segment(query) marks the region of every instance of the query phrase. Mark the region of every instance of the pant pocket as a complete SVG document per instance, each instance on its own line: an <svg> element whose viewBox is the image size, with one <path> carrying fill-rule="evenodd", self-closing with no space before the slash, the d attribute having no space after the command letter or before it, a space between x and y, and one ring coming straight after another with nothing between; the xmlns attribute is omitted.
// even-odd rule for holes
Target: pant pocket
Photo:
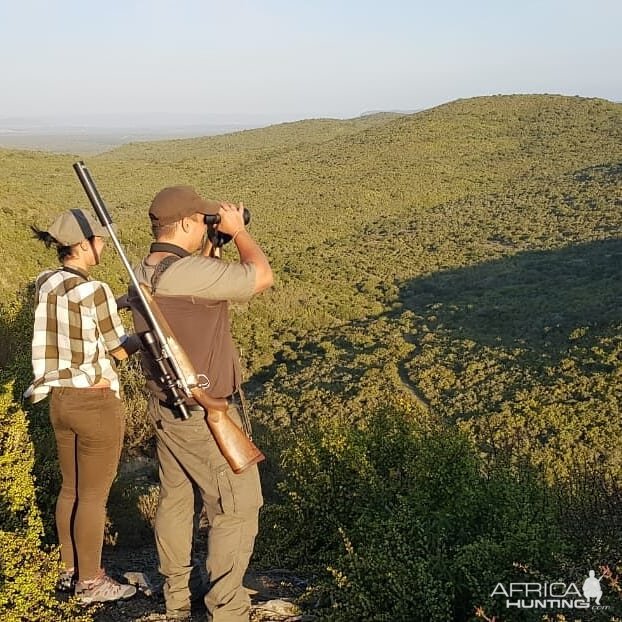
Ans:
<svg viewBox="0 0 622 622"><path fill-rule="evenodd" d="M217 470L217 484L220 500L221 511L226 514L234 514L236 509L233 488L229 476L229 469L225 464Z"/></svg>
<svg viewBox="0 0 622 622"><path fill-rule="evenodd" d="M222 465L217 471L217 482L221 506L223 513L232 513L244 515L255 514L262 505L263 501L258 470L256 464L240 474L233 473L228 465Z"/></svg>

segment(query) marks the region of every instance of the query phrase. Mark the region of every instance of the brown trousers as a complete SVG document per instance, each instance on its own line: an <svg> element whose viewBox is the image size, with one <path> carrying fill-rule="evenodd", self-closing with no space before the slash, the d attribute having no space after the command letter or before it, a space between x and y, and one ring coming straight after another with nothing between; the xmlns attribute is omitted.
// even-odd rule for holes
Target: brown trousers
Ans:
<svg viewBox="0 0 622 622"><path fill-rule="evenodd" d="M160 404L156 398L150 398L149 411L155 425L160 479L160 498L155 521L155 533L161 573L165 576L164 592L167 614L171 616L190 611L192 598L201 595L200 578L192 559L192 548L195 511L194 485L199 491L210 523L206 564L209 586L204 597L209 622L245 622L249 620L250 600L242 582L251 556L258 527L258 513L263 502L257 465L240 474L234 474L217 447L205 421L203 411L192 411L189 420L181 420L170 410ZM240 416L236 406L230 406L228 414L240 426Z"/></svg>
<svg viewBox="0 0 622 622"><path fill-rule="evenodd" d="M50 403L50 419L55 433L62 484L56 507L56 524L61 550L61 560L67 569L75 567L79 580L89 580L96 577L101 567L101 557L108 495L118 467L124 434L124 422L121 402L110 389L83 389L63 387L52 389Z"/></svg>

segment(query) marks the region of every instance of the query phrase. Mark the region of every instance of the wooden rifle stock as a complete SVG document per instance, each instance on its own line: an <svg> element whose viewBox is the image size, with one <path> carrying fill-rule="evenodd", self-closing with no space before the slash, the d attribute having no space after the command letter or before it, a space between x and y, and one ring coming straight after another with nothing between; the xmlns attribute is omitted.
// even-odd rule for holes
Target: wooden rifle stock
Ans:
<svg viewBox="0 0 622 622"><path fill-rule="evenodd" d="M228 401L223 398L214 398L198 385L196 372L186 353L175 338L169 325L147 286L141 282L140 287L145 299L164 334L168 345L185 377L193 398L206 412L206 422L213 436L218 447L235 474L239 474L252 465L265 459L264 455L227 414Z"/></svg>
<svg viewBox="0 0 622 622"><path fill-rule="evenodd" d="M227 414L226 409L222 410L212 408L208 405L215 400L198 386L191 389L194 398L206 411L206 421L218 447L235 474L239 474L252 465L265 459L264 454L256 447L252 441L236 424Z"/></svg>

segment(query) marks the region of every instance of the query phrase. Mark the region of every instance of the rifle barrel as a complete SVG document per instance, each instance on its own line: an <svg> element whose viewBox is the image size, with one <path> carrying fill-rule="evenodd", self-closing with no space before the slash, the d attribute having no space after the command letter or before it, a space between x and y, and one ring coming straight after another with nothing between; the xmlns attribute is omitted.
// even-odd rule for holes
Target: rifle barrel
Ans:
<svg viewBox="0 0 622 622"><path fill-rule="evenodd" d="M192 392L185 379L183 372L179 367L166 338L148 303L130 263L125 254L114 229L112 220L105 204L99 193L90 173L82 160L73 164L74 170L85 191L85 192L95 211L101 224L106 228L112 240L116 250L130 278L132 284L138 295L149 323L159 342L166 359L173 368L183 391L188 397L192 397Z"/></svg>

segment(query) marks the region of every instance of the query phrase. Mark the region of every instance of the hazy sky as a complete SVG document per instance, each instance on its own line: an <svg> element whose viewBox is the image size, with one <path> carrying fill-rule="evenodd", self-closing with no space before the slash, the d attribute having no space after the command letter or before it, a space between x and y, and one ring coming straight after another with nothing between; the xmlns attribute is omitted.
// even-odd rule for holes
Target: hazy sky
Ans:
<svg viewBox="0 0 622 622"><path fill-rule="evenodd" d="M71 117L105 113L142 117L222 114L229 118L264 115L279 120L325 116L350 117L372 110L417 110L459 98L498 93L557 93L622 101L622 0L248 0L0 0L0 117Z"/></svg>

